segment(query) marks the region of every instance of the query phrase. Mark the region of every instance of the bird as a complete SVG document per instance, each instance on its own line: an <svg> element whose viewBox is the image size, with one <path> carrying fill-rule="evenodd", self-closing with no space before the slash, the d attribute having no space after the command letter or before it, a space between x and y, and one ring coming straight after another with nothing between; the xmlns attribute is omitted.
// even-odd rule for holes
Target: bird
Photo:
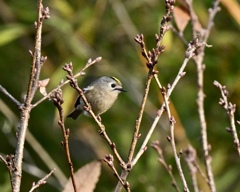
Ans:
<svg viewBox="0 0 240 192"><path fill-rule="evenodd" d="M87 100L90 104L92 110L96 116L100 117L100 115L106 112L114 103L118 97L119 93L123 92L127 92L122 88L122 82L121 84L120 80L115 77L102 76L91 83L90 85L83 89L83 92ZM88 112L84 109L85 104L81 96L78 96L75 103L74 107L75 107L73 111L66 116L69 118L71 118L75 120L79 117L79 115L83 113L88 116L89 116Z"/></svg>

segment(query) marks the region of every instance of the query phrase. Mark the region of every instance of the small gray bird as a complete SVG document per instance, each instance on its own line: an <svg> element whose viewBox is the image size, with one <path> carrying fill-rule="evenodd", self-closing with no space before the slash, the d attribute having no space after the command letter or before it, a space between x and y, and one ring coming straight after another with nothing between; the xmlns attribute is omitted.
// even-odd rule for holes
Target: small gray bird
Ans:
<svg viewBox="0 0 240 192"><path fill-rule="evenodd" d="M113 77L101 76L103 77L98 78L87 87L83 89L83 90L88 102L90 103L92 111L98 116L102 114L108 110L113 104L117 98L119 93L124 92L126 91L122 88L122 84L117 78ZM76 120L83 111L85 115L88 115L87 111L84 110L85 103L84 102L80 96L79 95L75 103L75 109L69 114L66 116Z"/></svg>

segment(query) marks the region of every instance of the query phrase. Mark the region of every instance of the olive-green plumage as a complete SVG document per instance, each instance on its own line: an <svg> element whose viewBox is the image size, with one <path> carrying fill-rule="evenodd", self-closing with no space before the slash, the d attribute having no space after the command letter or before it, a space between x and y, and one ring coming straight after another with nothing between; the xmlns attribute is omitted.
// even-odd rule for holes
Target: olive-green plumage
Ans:
<svg viewBox="0 0 240 192"><path fill-rule="evenodd" d="M93 82L87 87L83 89L83 90L88 102L90 103L92 110L97 116L100 115L108 110L113 104L117 98L119 93L124 91L121 83L117 78L113 77L110 77L104 76L99 78ZM70 117L74 119L74 120L78 118L78 117L83 111L87 116L87 112L83 110L85 105L81 97L79 96L76 101L75 104L75 109L66 117Z"/></svg>

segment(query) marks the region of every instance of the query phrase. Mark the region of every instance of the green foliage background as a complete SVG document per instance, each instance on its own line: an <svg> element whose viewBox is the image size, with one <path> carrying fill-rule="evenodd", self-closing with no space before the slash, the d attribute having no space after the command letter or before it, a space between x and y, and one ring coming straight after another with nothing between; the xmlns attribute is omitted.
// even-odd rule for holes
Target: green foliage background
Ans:
<svg viewBox="0 0 240 192"><path fill-rule="evenodd" d="M50 82L46 89L49 91L56 87L66 74L61 68L65 63L73 62L75 72L81 69L89 58L102 57L102 61L87 70L86 77L79 77L79 84L83 87L96 78L103 75L115 76L119 78L128 92L120 95L119 99L107 113L102 115L102 120L111 139L115 142L120 153L125 159L127 156L135 123L138 113L147 74L146 68L138 46L134 41L134 37L138 34L144 34L149 50L155 45L154 34L158 32L161 18L165 11L164 1L153 0L149 1L108 1L102 0L92 1L62 0L43 1L44 5L49 7L51 18L44 22L42 47L42 55L49 57L42 70L41 79L50 78ZM214 47L206 49L205 62L206 66L205 75L205 89L206 96L205 105L208 129L209 142L211 146L212 164L218 191L237 191L240 187L239 157L233 146L232 136L226 132L225 128L229 125L226 113L218 104L220 93L213 85L214 79L226 85L230 93L230 100L240 106L240 97L239 78L240 43L239 25L226 8L221 5L222 9L215 18L215 25L211 33L209 43ZM8 90L17 100L22 100L26 91L31 63L31 57L27 50L33 50L35 34L34 23L37 16L37 1L24 0L20 1L10 0L6 1L0 0L0 84ZM176 130L176 137L178 149L185 148L190 144L196 148L201 166L203 158L200 143L200 129L196 101L197 88L196 83L196 67L191 61L186 70L186 74L179 83L172 96L171 106L175 111L174 115L177 121ZM29 127L31 133L59 167L67 178L69 171L63 148L60 143L63 138L60 128L57 124L58 115L52 103L46 100L32 111ZM100 137L97 132L97 127L92 119L82 116L76 122L66 118L66 125L71 129L70 144L75 170L95 159L102 158L111 151L105 142ZM129 181L132 191L174 191L169 176L158 162L156 153L150 146L129 175ZM160 58L157 66L160 80L164 86L172 82L184 58L185 46L172 32L168 32L164 39L166 50ZM18 124L19 111L1 92L0 97L0 151L1 155L13 154L17 144L15 134ZM31 187L32 183L50 171L46 165L50 164L43 153L35 149L35 141L27 140L25 149L22 191L28 191ZM153 81L140 132L142 136L139 140L139 148L158 108L161 104L160 93ZM173 166L173 170L181 187L181 184L176 169L170 145L166 138L168 134L168 122L164 116L150 141L159 140L164 151L166 161ZM112 191L118 182L108 167L103 163L100 180L96 187L96 191ZM194 6L204 27L208 19L208 9L211 5L211 0L202 1L194 0ZM63 89L65 115L72 109L77 93L67 85ZM10 184L7 169L2 162L0 168L0 191L10 191ZM40 186L39 191L60 191L60 185L54 175L45 186ZM191 33L191 28L189 24L184 33L188 41L192 40ZM183 169L190 185L191 181L187 167L182 159ZM38 92L35 101L43 97ZM239 119L239 107L237 107L236 118ZM203 184L202 179L198 181Z"/></svg>

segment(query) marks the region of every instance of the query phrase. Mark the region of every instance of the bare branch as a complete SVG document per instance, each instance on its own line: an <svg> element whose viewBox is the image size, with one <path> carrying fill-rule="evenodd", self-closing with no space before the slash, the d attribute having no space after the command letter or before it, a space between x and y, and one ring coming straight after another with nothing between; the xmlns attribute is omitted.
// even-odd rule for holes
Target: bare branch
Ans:
<svg viewBox="0 0 240 192"><path fill-rule="evenodd" d="M21 105L21 103L10 94L5 88L0 85L0 91L4 94L18 107L22 106Z"/></svg>
<svg viewBox="0 0 240 192"><path fill-rule="evenodd" d="M227 91L225 86L222 86L219 82L215 81L214 80L214 85L219 88L220 92L221 90L222 99L221 97L219 103L226 111L227 112L231 127L226 129L228 130L227 131L232 134L234 143L234 146L236 147L239 157L240 155L240 145L238 136L235 123L236 122L235 119L234 115L236 110L236 104L232 104L232 103L228 101L228 91Z"/></svg>
<svg viewBox="0 0 240 192"><path fill-rule="evenodd" d="M59 112L60 119L59 119L58 123L60 126L62 130L64 138L64 141L62 141L62 146L63 146L66 153L69 166L70 170L73 187L74 191L77 192L77 188L76 181L74 175L74 171L73 164L71 160L71 157L69 147L69 140L70 130L65 128L63 112L62 103L63 105L62 90L60 89L54 93L53 94L51 97L51 101L52 100L54 104L57 108Z"/></svg>
<svg viewBox="0 0 240 192"><path fill-rule="evenodd" d="M168 173L172 181L172 186L175 188L177 192L180 192L181 191L178 185L177 184L177 183L172 172L172 166L167 164L163 155L162 149L160 148L159 141L154 141L151 145L156 151L157 152L159 157L158 159L159 161L163 166Z"/></svg>
<svg viewBox="0 0 240 192"><path fill-rule="evenodd" d="M11 184L12 190L13 188L13 184L12 180L14 168L14 155L6 155L6 158L5 158L0 155L0 157L1 161L5 164L8 170L10 178Z"/></svg>
<svg viewBox="0 0 240 192"><path fill-rule="evenodd" d="M181 166L180 157L181 153L178 154L175 142L174 130L176 122L174 118L171 114L171 112L169 106L168 98L166 98L166 91L163 87L162 89L162 94L164 99L164 103L166 112L169 119L170 127L170 135L169 140L171 144L173 151L175 160L178 170L180 177L182 181L184 187L183 191L189 192L189 188L188 188L186 180Z"/></svg>
<svg viewBox="0 0 240 192"><path fill-rule="evenodd" d="M190 59L195 55L194 52L199 48L200 44L195 42L196 41L191 41L189 44L189 46L186 51L185 55L187 55L185 58L183 63L179 70L179 71L175 79L172 84L173 85L169 85L165 98L167 102L172 92L181 78L185 75L185 73L184 71L187 64ZM135 158L133 160L131 164L131 166L134 166L143 153L146 149L146 146L153 132L154 131L159 120L160 119L165 107L165 105L164 103L158 111L150 129L147 134L141 147ZM163 88L159 80L158 79L157 74L155 74L154 77L158 85L160 90L164 89Z"/></svg>
<svg viewBox="0 0 240 192"><path fill-rule="evenodd" d="M128 182L123 180L118 173L115 167L113 161L114 163L114 159L113 156L109 154L110 155L106 155L104 159L102 160L107 163L110 168L111 168L114 174L122 185L123 187L124 185L125 190L128 192L130 192L130 186Z"/></svg>
<svg viewBox="0 0 240 192"><path fill-rule="evenodd" d="M36 183L33 183L32 187L29 192L32 192L36 189L42 185L46 184L48 182L46 180L52 175L55 170L54 168L52 171L43 178Z"/></svg>
<svg viewBox="0 0 240 192"><path fill-rule="evenodd" d="M203 90L204 84L204 74L205 64L203 64L205 46L209 37L211 29L213 25L213 20L217 12L220 10L219 5L219 0L215 0L213 4L213 8L210 9L209 16L209 20L206 28L204 34L200 35L203 42L203 46L200 47L195 54L196 56L193 58L196 64L197 68L197 75L198 93L197 99L198 111L200 120L201 132L202 147L204 155L204 161L208 179L208 184L211 192L215 192L216 188L213 175L211 163L211 158L209 154L210 146L208 143L207 134L207 128L205 115L204 106L204 101L205 95ZM188 1L188 6L190 6L190 10L193 10L191 1ZM194 34L198 31L193 31L193 35ZM195 28L192 29L195 30Z"/></svg>
<svg viewBox="0 0 240 192"><path fill-rule="evenodd" d="M73 74L73 68L72 64L66 64L62 69L68 73L67 78L69 80L70 84L79 94L82 98L85 103L85 107L87 111L93 118L97 124L100 129L99 128L99 133L107 142L113 151L115 155L120 163L120 164L124 169L125 163L122 159L118 152L117 152L115 144L111 141L107 134L105 130L105 127L100 120L94 113L91 108L90 102L89 104L87 100L87 99L84 94L82 90L83 89L80 89L78 85L74 75Z"/></svg>
<svg viewBox="0 0 240 192"><path fill-rule="evenodd" d="M34 96L38 87L38 85L39 77L42 65L45 60L45 57L41 58L41 39L43 20L49 18L49 12L48 8L44 9L42 4L42 0L38 0L38 18L36 24L35 22L36 32L35 43L35 47L31 69L31 74L29 80L27 94L24 102L21 108L21 115L19 127L19 132L17 133L18 137L18 144L16 148L16 152L14 158L14 168L12 180L13 192L19 192L20 190L22 175L22 163L24 146L26 134L26 131L28 127L29 118L30 118L31 107L31 103Z"/></svg>
<svg viewBox="0 0 240 192"><path fill-rule="evenodd" d="M188 167L190 171L191 176L194 189L194 192L199 192L199 190L198 186L196 172L197 174L196 161L196 152L194 148L190 146L185 150L185 158L184 158L187 163Z"/></svg>
<svg viewBox="0 0 240 192"><path fill-rule="evenodd" d="M49 98L50 98L50 97L52 94L53 93L62 87L70 82L70 80L65 80L65 81L60 83L60 85L51 91L45 96L38 101L34 104L32 104L32 108L36 107L38 105L45 100ZM77 77L85 75L84 71L89 67L96 63L100 62L102 58L101 57L97 57L97 58L93 60L91 59L90 58L86 64L83 69L76 74L75 73L74 78L78 78Z"/></svg>

